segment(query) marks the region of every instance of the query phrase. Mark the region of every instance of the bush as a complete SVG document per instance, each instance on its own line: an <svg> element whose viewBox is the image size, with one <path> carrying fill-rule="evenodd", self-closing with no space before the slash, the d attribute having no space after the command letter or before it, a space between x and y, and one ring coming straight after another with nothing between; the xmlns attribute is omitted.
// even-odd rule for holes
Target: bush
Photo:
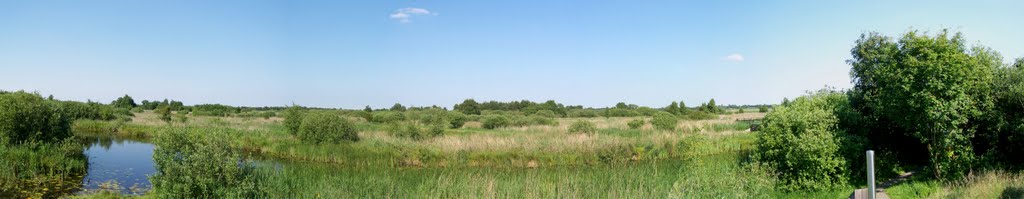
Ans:
<svg viewBox="0 0 1024 199"><path fill-rule="evenodd" d="M52 142L62 140L71 136L70 130L70 120L58 111L58 105L55 101L49 101L36 94L21 91L13 93L0 94L0 144L5 143L17 143L37 141Z"/></svg>
<svg viewBox="0 0 1024 199"><path fill-rule="evenodd" d="M559 116L553 111L551 110L540 110L530 115L532 116L536 116L550 118L554 118Z"/></svg>
<svg viewBox="0 0 1024 199"><path fill-rule="evenodd" d="M682 118L690 120L702 120L717 119L719 115L712 113L711 113L704 111L689 111L687 114L682 116Z"/></svg>
<svg viewBox="0 0 1024 199"><path fill-rule="evenodd" d="M640 113L634 110L629 109L617 108L612 108L610 109L606 109L603 116L606 117L631 117L640 116Z"/></svg>
<svg viewBox="0 0 1024 199"><path fill-rule="evenodd" d="M597 132L597 128L596 125L591 122L584 120L577 120L572 123L568 128L569 132L574 133L593 134Z"/></svg>
<svg viewBox="0 0 1024 199"><path fill-rule="evenodd" d="M172 118L171 115L172 111L171 111L169 106L165 105L159 105L154 111L159 117L159 119L165 122L171 122Z"/></svg>
<svg viewBox="0 0 1024 199"><path fill-rule="evenodd" d="M192 106L192 112L194 115L209 116L220 116L218 117L228 116L232 114L239 113L241 109L225 105L217 104L203 104L199 105Z"/></svg>
<svg viewBox="0 0 1024 199"><path fill-rule="evenodd" d="M507 116L501 115L487 115L482 118L483 127L487 129L493 129L510 126L511 122L510 120Z"/></svg>
<svg viewBox="0 0 1024 199"><path fill-rule="evenodd" d="M70 120L87 119L97 120L101 120L99 108L95 106L85 103L81 102L69 101L65 101L61 102L58 102L60 106L59 108L61 113ZM100 105L96 104L99 106L103 106L105 105Z"/></svg>
<svg viewBox="0 0 1024 199"><path fill-rule="evenodd" d="M467 115L460 112L451 111L453 112L447 112L448 121L449 119L450 128L460 128L470 119Z"/></svg>
<svg viewBox="0 0 1024 199"><path fill-rule="evenodd" d="M845 182L851 175L847 160L857 158L865 149L862 138L848 135L839 127L841 111L849 110L849 103L843 93L833 92L821 92L813 95L798 98L790 102L788 106L780 107L765 116L757 141L757 151L753 158L776 172L781 188L785 190L822 190L832 188L836 185Z"/></svg>
<svg viewBox="0 0 1024 199"><path fill-rule="evenodd" d="M642 127L645 123L644 119L640 118L636 119L635 119L628 122L627 125L628 125L630 129L638 129Z"/></svg>
<svg viewBox="0 0 1024 199"><path fill-rule="evenodd" d="M293 105L284 111L284 119L283 124L291 135L298 135L299 128L302 122L303 117L306 112L304 108L297 105Z"/></svg>
<svg viewBox="0 0 1024 199"><path fill-rule="evenodd" d="M548 117L533 115L534 116L530 116L526 117L529 122L527 125L546 125L551 126L558 125L558 121L550 117Z"/></svg>
<svg viewBox="0 0 1024 199"><path fill-rule="evenodd" d="M666 130L675 130L678 124L678 119L675 115L665 112L657 112L653 117L651 122L653 126L657 129Z"/></svg>
<svg viewBox="0 0 1024 199"><path fill-rule="evenodd" d="M583 118L597 117L599 116L597 112L598 111L586 109L572 109L574 110L569 110L567 117L585 117Z"/></svg>
<svg viewBox="0 0 1024 199"><path fill-rule="evenodd" d="M342 141L358 141L359 139L357 132L353 123L347 119L335 113L323 111L318 111L305 114L299 127L298 136L301 140L312 143L339 143Z"/></svg>
<svg viewBox="0 0 1024 199"><path fill-rule="evenodd" d="M377 111L372 113L373 115L371 121L371 122L380 123L391 123L396 122L403 121L406 119L405 115L400 112L390 111Z"/></svg>
<svg viewBox="0 0 1024 199"><path fill-rule="evenodd" d="M158 198L257 198L266 197L260 186L262 181L252 164L245 162L242 152L224 144L230 141L223 137L226 132L210 132L212 129L170 128L156 135L154 142L157 146L153 152L153 160L158 172L149 178L153 185L154 192Z"/></svg>
<svg viewBox="0 0 1024 199"><path fill-rule="evenodd" d="M396 137L409 138L415 140L420 140L424 138L431 137L435 137L444 135L445 126L441 124L428 125L420 123L414 122L403 122L401 123L393 123L389 129L392 135Z"/></svg>
<svg viewBox="0 0 1024 199"><path fill-rule="evenodd" d="M769 110L768 106L759 106L758 109L760 113L767 113Z"/></svg>

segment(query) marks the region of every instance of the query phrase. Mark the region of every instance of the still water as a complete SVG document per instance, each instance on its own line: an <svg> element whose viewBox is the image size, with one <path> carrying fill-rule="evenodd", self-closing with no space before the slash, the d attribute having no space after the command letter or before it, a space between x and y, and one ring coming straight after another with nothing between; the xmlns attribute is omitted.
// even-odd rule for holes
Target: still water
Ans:
<svg viewBox="0 0 1024 199"><path fill-rule="evenodd" d="M140 194L150 189L151 185L147 178L156 172L152 157L153 153L154 145L144 142L132 140L106 137L89 137L87 141L85 153L88 158L88 171L82 182L83 188L87 191L97 190L103 188L109 190L113 189L109 184L105 186L104 183L109 182L115 182L119 185L118 189L123 193L128 194Z"/></svg>

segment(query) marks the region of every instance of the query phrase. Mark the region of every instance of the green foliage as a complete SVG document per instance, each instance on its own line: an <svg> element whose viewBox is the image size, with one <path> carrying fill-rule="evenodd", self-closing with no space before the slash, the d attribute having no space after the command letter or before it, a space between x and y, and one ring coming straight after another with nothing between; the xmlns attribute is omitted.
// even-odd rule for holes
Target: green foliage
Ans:
<svg viewBox="0 0 1024 199"><path fill-rule="evenodd" d="M260 176L256 174L254 166L245 161L242 152L225 144L230 142L224 136L226 132L219 132L215 129L170 128L158 133L153 142L158 146L154 150L153 159L158 172L150 178L155 194L160 198L257 198L264 195L261 187L262 181Z"/></svg>
<svg viewBox="0 0 1024 199"><path fill-rule="evenodd" d="M192 114L196 115L205 116L228 116L232 114L239 113L241 109L236 107L229 106L220 104L202 104L198 105L192 106Z"/></svg>
<svg viewBox="0 0 1024 199"><path fill-rule="evenodd" d="M481 113L481 108L479 103L472 99L466 99L466 100L459 104L454 105L453 109L456 111L466 114L475 115L480 115Z"/></svg>
<svg viewBox="0 0 1024 199"><path fill-rule="evenodd" d="M112 106L116 108L121 108L130 109L136 107L137 105L131 97L127 95L124 96L119 98L112 102L111 105Z"/></svg>
<svg viewBox="0 0 1024 199"><path fill-rule="evenodd" d="M574 109L568 111L567 117L581 117L585 118L596 117L600 116L596 110L588 109Z"/></svg>
<svg viewBox="0 0 1024 199"><path fill-rule="evenodd" d="M633 120L632 120L627 123L630 129L638 129L642 127L645 123L644 119L640 118L638 118Z"/></svg>
<svg viewBox="0 0 1024 199"><path fill-rule="evenodd" d="M59 105L54 101L49 101L43 98L38 94L20 91L15 93L0 94L0 144L12 144L37 141L50 142L62 140L71 136L70 130L70 122L69 117L59 111Z"/></svg>
<svg viewBox="0 0 1024 199"><path fill-rule="evenodd" d="M284 119L283 124L287 129L290 134L294 135L298 135L300 125L301 125L304 115L306 111L303 107L296 105L292 105L284 111Z"/></svg>
<svg viewBox="0 0 1024 199"><path fill-rule="evenodd" d="M832 188L846 182L850 177L847 159L856 157L845 157L844 145L853 148L849 150L857 154L862 153L860 139L847 135L839 126L840 120L838 112L842 109L849 109L849 103L843 93L831 92L820 92L813 95L798 98L787 106L778 108L766 115L757 140L757 150L754 158L776 172L781 188L785 190L823 190Z"/></svg>
<svg viewBox="0 0 1024 199"><path fill-rule="evenodd" d="M302 121L299 127L298 136L301 140L312 143L339 143L343 141L358 141L359 139L355 126L352 122L338 114L325 111L315 111L307 113L302 117Z"/></svg>
<svg viewBox="0 0 1024 199"><path fill-rule="evenodd" d="M666 112L678 115L680 114L680 111L679 106L677 102L673 101L671 104L664 108L664 112L665 110Z"/></svg>
<svg viewBox="0 0 1024 199"><path fill-rule="evenodd" d="M579 120L575 121L569 126L568 131L572 133L594 134L598 130L595 124L589 121L585 120Z"/></svg>
<svg viewBox="0 0 1024 199"><path fill-rule="evenodd" d="M398 103L396 103L388 110L392 111L401 112L406 111L406 107Z"/></svg>
<svg viewBox="0 0 1024 199"><path fill-rule="evenodd" d="M767 106L759 106L758 108L758 112L763 113L767 113L769 111L769 107Z"/></svg>
<svg viewBox="0 0 1024 199"><path fill-rule="evenodd" d="M81 190L81 177L86 171L87 160L83 152L83 146L73 139L67 139L52 143L33 142L14 145L0 144L0 198L58 198L65 194L73 193Z"/></svg>
<svg viewBox="0 0 1024 199"><path fill-rule="evenodd" d="M606 117L633 117L640 116L641 114L635 110L630 109L614 108L609 108L611 109L606 109L603 116Z"/></svg>
<svg viewBox="0 0 1024 199"><path fill-rule="evenodd" d="M919 140L922 145L910 144L906 146L926 146L933 175L945 179L958 179L967 174L977 159L970 139L984 127L985 113L990 111L994 105L989 96L995 69L1002 64L999 55L984 47L968 48L960 33L952 34L945 30L932 37L911 31L895 42L890 38L874 33L862 36L851 51L854 58L848 61L852 66L851 74L856 85L852 97L862 112L869 113L883 123L891 125L891 129Z"/></svg>
<svg viewBox="0 0 1024 199"><path fill-rule="evenodd" d="M532 116L536 116L550 118L555 118L559 116L553 111L551 110L540 110L532 114Z"/></svg>
<svg viewBox="0 0 1024 199"><path fill-rule="evenodd" d="M678 118L674 115L667 112L657 112L653 117L651 122L654 128L662 130L675 130L678 124Z"/></svg>
<svg viewBox="0 0 1024 199"><path fill-rule="evenodd" d="M470 119L467 115L460 112L457 112L453 111L451 112L447 112L447 115L450 126L450 128L461 128L466 122L470 120Z"/></svg>
<svg viewBox="0 0 1024 199"><path fill-rule="evenodd" d="M503 115L487 115L482 118L482 124L484 128L489 129L494 129L504 127L511 125L511 121L507 116Z"/></svg>
<svg viewBox="0 0 1024 199"><path fill-rule="evenodd" d="M171 111L169 106L165 105L162 105L157 107L154 111L159 117L160 120L170 123L172 119L172 111Z"/></svg>
<svg viewBox="0 0 1024 199"><path fill-rule="evenodd" d="M444 133L446 126L442 124L427 124L416 122L399 122L397 123L392 123L388 130L393 136L412 139L415 140L420 140L426 138L430 138L444 135Z"/></svg>
<svg viewBox="0 0 1024 199"><path fill-rule="evenodd" d="M372 117L371 122L380 123L389 123L402 121L406 120L406 119L405 115L400 112L390 111L375 111L377 112L373 112L373 116Z"/></svg>

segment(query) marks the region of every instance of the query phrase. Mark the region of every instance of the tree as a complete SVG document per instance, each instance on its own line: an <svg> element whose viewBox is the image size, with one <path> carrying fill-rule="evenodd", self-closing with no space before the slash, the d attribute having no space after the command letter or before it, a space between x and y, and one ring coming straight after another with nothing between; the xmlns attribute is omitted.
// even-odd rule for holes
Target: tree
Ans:
<svg viewBox="0 0 1024 199"><path fill-rule="evenodd" d="M674 101L670 103L671 104L664 108L666 112L673 114L674 114L678 115L680 112L678 109L678 103Z"/></svg>
<svg viewBox="0 0 1024 199"><path fill-rule="evenodd" d="M452 108L456 111L462 112L462 113L470 115L480 115L481 111L481 105L474 100L472 99L465 99L461 104L457 104Z"/></svg>
<svg viewBox="0 0 1024 199"><path fill-rule="evenodd" d="M392 111L396 111L401 112L406 111L406 107L400 104L401 103L396 103L388 110Z"/></svg>
<svg viewBox="0 0 1024 199"><path fill-rule="evenodd" d="M365 107L363 111L367 112L370 113L368 112L373 112L373 109L368 105L366 106Z"/></svg>
<svg viewBox="0 0 1024 199"><path fill-rule="evenodd" d="M171 112L172 112L169 105L161 104L156 108L154 112L158 114L160 119L163 121L170 123L172 118L171 117Z"/></svg>
<svg viewBox="0 0 1024 199"><path fill-rule="evenodd" d="M950 34L946 29L932 37L913 31L906 33L897 41L876 33L862 35L852 50L853 59L846 61L852 66L851 75L854 82L853 99L861 112L869 113L907 135L918 139L927 148L929 161L935 176L948 179L956 179L965 175L970 171L975 160L971 139L982 126L980 122L984 113L989 111L993 105L988 95L994 71L1002 63L999 55L987 48L979 47L968 48L961 33Z"/></svg>
<svg viewBox="0 0 1024 199"><path fill-rule="evenodd" d="M136 107L137 105L131 97L127 95L124 96L119 98L112 102L111 105L116 108L123 108L130 109Z"/></svg>
<svg viewBox="0 0 1024 199"><path fill-rule="evenodd" d="M628 109L629 109L629 107L626 103L622 102L620 102L615 105L615 108Z"/></svg>

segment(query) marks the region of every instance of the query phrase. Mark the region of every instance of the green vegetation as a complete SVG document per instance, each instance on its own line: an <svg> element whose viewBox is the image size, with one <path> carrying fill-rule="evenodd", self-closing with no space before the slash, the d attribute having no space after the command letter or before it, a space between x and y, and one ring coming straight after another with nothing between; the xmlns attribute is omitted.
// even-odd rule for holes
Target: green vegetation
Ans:
<svg viewBox="0 0 1024 199"><path fill-rule="evenodd" d="M626 124L628 125L630 129L638 129L642 127L645 123L646 122L642 119L635 119L630 121Z"/></svg>
<svg viewBox="0 0 1024 199"><path fill-rule="evenodd" d="M659 112L654 115L651 123L656 129L667 130L675 130L678 124L678 119L676 116L666 112Z"/></svg>
<svg viewBox="0 0 1024 199"><path fill-rule="evenodd" d="M305 113L299 126L297 137L302 140L316 144L323 143L339 143L342 141L358 141L359 137L353 123L347 119L335 113L320 111L312 111L314 112Z"/></svg>
<svg viewBox="0 0 1024 199"><path fill-rule="evenodd" d="M158 172L150 178L154 188L153 193L161 198L252 198L265 195L261 179L255 171L254 165L243 163L242 154L238 150L226 145L227 141L223 134L205 129L175 128L159 132L153 141L158 147L154 151L154 162L157 167Z"/></svg>
<svg viewBox="0 0 1024 199"><path fill-rule="evenodd" d="M591 134L596 133L597 129L596 125L591 122L584 120L577 120L570 125L568 129L569 132L574 133Z"/></svg>

